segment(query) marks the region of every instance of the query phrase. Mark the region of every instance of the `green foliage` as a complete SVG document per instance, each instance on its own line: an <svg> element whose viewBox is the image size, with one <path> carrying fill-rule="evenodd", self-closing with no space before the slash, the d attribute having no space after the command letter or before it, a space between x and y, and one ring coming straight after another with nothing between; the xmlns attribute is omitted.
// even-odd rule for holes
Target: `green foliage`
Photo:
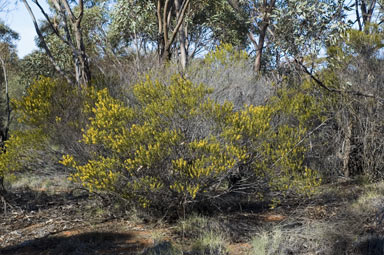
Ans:
<svg viewBox="0 0 384 255"><path fill-rule="evenodd" d="M350 29L346 31L342 39L335 44L327 48L328 57L327 59L333 68L346 68L356 57L365 59L376 58L378 53L384 46L384 31L377 25L371 24L373 25L366 26L364 31L360 31L355 29Z"/></svg>
<svg viewBox="0 0 384 255"><path fill-rule="evenodd" d="M3 43L7 44L13 47L15 47L14 42L15 41L19 39L19 37L18 33L14 31L9 27L6 25L1 21L0 22L0 42Z"/></svg>
<svg viewBox="0 0 384 255"><path fill-rule="evenodd" d="M240 164L249 164L248 172L266 179L270 186L277 190L285 190L294 189L306 192L318 184L316 172L303 166L302 160L304 149L300 144L306 130L288 124L271 127L272 119L288 110L299 122L306 120L312 109L309 104L308 110L299 111L299 105L307 98L299 93L297 97L290 94L283 97L285 104L278 101L270 106L247 106L240 112L234 111L232 103L217 104L208 97L211 90L202 85L197 85L176 76L169 86L149 78L133 87L133 94L137 104L128 107L120 101L111 97L105 89L98 92L96 103L92 109L93 115L83 133L82 142L89 147L90 159L84 165L72 155L65 155L60 163L77 169L72 178L90 189L108 190L144 207L150 207L164 210L202 199L212 194L225 190L226 180ZM288 100L295 103L292 109L286 107Z"/></svg>
<svg viewBox="0 0 384 255"><path fill-rule="evenodd" d="M18 74L20 75L18 83L21 83L24 88L30 86L36 80L41 76L55 78L53 77L57 77L56 70L52 65L48 58L43 52L39 51L34 51L23 58L20 62L20 69L24 71Z"/></svg>
<svg viewBox="0 0 384 255"><path fill-rule="evenodd" d="M344 32L348 27L344 21L343 16L340 10L342 7L340 1L316 0L293 0L288 1L281 1L272 13L271 17L274 21L274 35L273 42L276 47L293 56L307 56L313 54L317 55L325 44L333 43L340 38L340 34Z"/></svg>
<svg viewBox="0 0 384 255"><path fill-rule="evenodd" d="M228 1L217 0L213 0L205 1L201 0L200 3L200 7L193 21L190 25L191 26L195 25L196 27L209 28L208 30L213 32L206 35L211 37L215 43L219 42L232 44L242 48L246 48L247 44L249 24L247 21L247 17L244 17L235 11L234 11Z"/></svg>
<svg viewBox="0 0 384 255"><path fill-rule="evenodd" d="M142 1L139 3L135 1L125 1L119 0L116 4L112 13L112 21L108 36L114 46L118 46L118 42L119 44L122 39L124 45L130 43L139 34L145 38L155 41L156 39L156 32L157 28L156 23L156 6L154 1Z"/></svg>

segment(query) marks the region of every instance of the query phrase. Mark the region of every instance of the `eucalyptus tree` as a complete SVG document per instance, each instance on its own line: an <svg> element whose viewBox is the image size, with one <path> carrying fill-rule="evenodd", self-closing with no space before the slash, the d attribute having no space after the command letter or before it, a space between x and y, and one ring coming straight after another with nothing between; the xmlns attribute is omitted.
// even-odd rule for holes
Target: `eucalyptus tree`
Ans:
<svg viewBox="0 0 384 255"><path fill-rule="evenodd" d="M172 54L171 49L181 28L185 25L184 21L188 11L190 0L157 0L137 1L133 0L125 1L122 0L117 2L114 15L114 21L117 27L121 27L117 30L123 30L126 35L137 37L139 33L146 33L152 40L156 41L159 59L162 62L170 60Z"/></svg>
<svg viewBox="0 0 384 255"><path fill-rule="evenodd" d="M344 0L308 0L302 1L298 0L282 1L280 8L276 8L272 16L274 23L271 30L270 36L271 40L287 53L287 55L297 59L301 59L308 55L317 57L320 51L327 45L335 43L349 27L345 20L347 14L345 9Z"/></svg>
<svg viewBox="0 0 384 255"><path fill-rule="evenodd" d="M39 9L45 18L46 22L54 36L70 49L72 56L72 61L75 72L75 83L71 78L71 76L62 69L56 59L58 57L53 54L47 42L47 38L43 33L37 22L36 18L27 0L22 0L31 17L41 46L46 53L49 59L59 73L66 78L68 82L86 86L91 82L91 72L84 42L84 35L82 31L82 25L85 9L84 0L75 1L61 0L52 0L48 1L50 9L54 14L50 14L41 4L38 0L31 0Z"/></svg>
<svg viewBox="0 0 384 255"><path fill-rule="evenodd" d="M319 51L321 47L319 45L324 44L325 40L332 38L332 34L338 29L344 29L343 16L343 1L339 0L289 0L258 0L254 1L240 0L227 0L231 7L242 17L243 21L248 27L247 35L256 53L255 55L254 70L260 73L262 66L263 53L267 47L271 46L279 48L283 52L287 53L292 56L299 57L307 54L315 49Z"/></svg>
<svg viewBox="0 0 384 255"><path fill-rule="evenodd" d="M157 48L158 39L156 13L156 6L154 1L127 1L119 0L114 6L111 15L111 23L107 32L107 38L104 51L107 55L111 55L118 66L121 66L121 56L128 56L134 53L136 65L139 66L143 54L147 54L154 49Z"/></svg>
<svg viewBox="0 0 384 255"><path fill-rule="evenodd" d="M178 52L180 57L180 62L183 68L187 67L188 59L196 55L201 49L205 45L212 41L212 33L220 34L213 24L218 24L218 20L224 17L217 14L217 9L222 5L223 1L219 0L196 0L192 2L189 0L155 0L139 1L131 0L125 1L121 0L116 3L113 13L110 33L116 46L123 42L124 45L133 46L138 56L140 52L147 52L147 49L156 49L159 57L159 61L164 63L170 59L174 52ZM230 24L233 20L224 18L222 21L226 21L226 25Z"/></svg>

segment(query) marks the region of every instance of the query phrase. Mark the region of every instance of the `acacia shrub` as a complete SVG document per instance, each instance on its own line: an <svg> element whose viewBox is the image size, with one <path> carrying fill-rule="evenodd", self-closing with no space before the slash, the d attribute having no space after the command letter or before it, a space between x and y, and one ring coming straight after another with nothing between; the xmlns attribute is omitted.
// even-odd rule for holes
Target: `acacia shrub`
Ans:
<svg viewBox="0 0 384 255"><path fill-rule="evenodd" d="M169 85L148 78L132 87L134 103L126 104L110 95L106 89L97 92L97 98L88 124L84 130L81 142L87 147L89 160L84 163L74 155L65 155L60 163L75 169L72 179L78 181L91 190L104 190L124 198L142 207L165 211L183 208L195 202L212 198L228 192L228 181L233 173L237 173L242 165L248 166L242 170L247 174L259 179L275 190L284 191L295 189L299 191L308 191L318 184L317 173L304 166L302 160L304 148L299 144L305 130L292 124L273 125L273 120L290 110L276 98L276 102L266 106L246 106L240 111L235 111L232 103L226 102L221 105L208 97L213 90L203 85L197 85L178 76L174 76ZM307 110L299 111L299 104L306 100L306 96L301 95L294 100L296 108L292 108L292 116L309 114ZM295 95L291 93L283 99L291 103Z"/></svg>
<svg viewBox="0 0 384 255"><path fill-rule="evenodd" d="M20 98L12 100L12 107L19 123L19 125L12 130L10 138L5 144L0 154L0 178L8 174L17 171L29 169L37 170L38 167L45 167L40 165L58 161L58 154L65 152L75 153L80 156L85 154L82 146L77 142L81 137L81 128L85 126L91 105L93 105L95 90L92 88L80 90L61 80L43 77L39 77L31 86L27 88L25 95Z"/></svg>
<svg viewBox="0 0 384 255"><path fill-rule="evenodd" d="M151 206L157 208L177 207L184 203L192 201L204 193L218 188L220 182L224 182L228 170L234 167L237 161L241 160L242 154L236 147L225 144L223 139L219 137L220 130L210 114L224 118L232 112L232 104L227 104L222 106L214 103L206 97L211 90L202 85L195 86L191 82L175 76L169 86L159 82L154 82L149 78L133 87L133 92L136 102L134 106L130 107L125 105L120 101L111 97L105 89L98 92L98 97L93 110L94 116L90 118L90 122L83 134L82 143L89 145L89 150L94 152L87 164L81 165L71 156L64 157L61 163L75 167L77 171L72 178L80 181L89 189L104 189L120 195L145 207Z"/></svg>
<svg viewBox="0 0 384 255"><path fill-rule="evenodd" d="M84 128L88 120L89 110L95 99L95 88L81 88L75 87L63 80L50 78L41 76L28 87L24 96L18 99L12 100L13 107L16 111L18 121L22 127L21 129L40 129L49 140L51 144L61 147L61 150L81 154L82 148L77 141L81 138L81 129Z"/></svg>
<svg viewBox="0 0 384 255"><path fill-rule="evenodd" d="M308 153L310 133L320 122L324 120L322 102L317 100L313 93L314 87L310 82L305 82L295 87L285 86L277 91L276 96L271 97L265 106L245 106L242 110L233 113L229 124L223 133L227 140L246 153L246 160L239 163L240 167L238 169L240 175L247 176L247 181L263 187L265 183L271 191L278 191L285 195L289 192L293 192L297 194L311 194L316 186L321 183L321 179L316 169L312 169L306 161ZM278 198L274 197L272 202L278 202ZM250 183L244 183L244 187L248 187ZM262 195L266 191L259 191Z"/></svg>
<svg viewBox="0 0 384 255"><path fill-rule="evenodd" d="M39 154L37 149L45 146L47 141L45 136L41 129L29 129L31 130L17 131L12 132L10 137L4 144L0 152L0 177L4 178L5 177L15 172L23 170L27 166L34 163Z"/></svg>

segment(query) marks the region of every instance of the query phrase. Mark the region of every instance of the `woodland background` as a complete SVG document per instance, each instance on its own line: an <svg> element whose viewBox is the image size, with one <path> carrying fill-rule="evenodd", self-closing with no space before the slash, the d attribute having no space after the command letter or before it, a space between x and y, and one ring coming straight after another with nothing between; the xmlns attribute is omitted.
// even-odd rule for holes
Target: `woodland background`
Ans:
<svg viewBox="0 0 384 255"><path fill-rule="evenodd" d="M237 225L233 215L243 215L246 210L260 220L260 211L281 216L286 224L253 229L248 236L239 237L238 242L250 245L252 254L329 254L332 249L347 254L379 254L383 249L381 218L384 208L381 192L384 167L384 3L380 0L288 0L156 0L140 1L50 0L45 10L38 0L22 0L35 26L37 50L21 59L17 57L15 45L19 35L4 23L0 23L1 109L0 137L2 151L0 155L0 184L5 216L8 207L15 211L26 211L26 201L15 199L36 177L51 180L56 194L60 188L71 194L79 189L84 203L102 202L87 209L102 208L102 215L114 215L114 219L123 219L134 212L147 221L165 221L168 227L183 225L175 235L183 238L174 244L155 237L154 250L146 249L147 254L229 254L228 243L236 243L234 234L224 237L215 232L223 232L219 217ZM313 208L321 211L322 223L316 222L306 214ZM334 228L337 224L339 228L338 238L331 238L322 230ZM30 5L37 5L45 19L37 21ZM48 190L35 191L28 186L36 200ZM210 232L211 237L192 227L199 224ZM7 11L8 1L2 0L0 10ZM19 249L15 238L13 247L4 245L8 250ZM299 217L311 220L295 225ZM244 224L249 227L253 224L249 218ZM289 230L293 239L283 234ZM93 254L86 249L79 254Z"/></svg>

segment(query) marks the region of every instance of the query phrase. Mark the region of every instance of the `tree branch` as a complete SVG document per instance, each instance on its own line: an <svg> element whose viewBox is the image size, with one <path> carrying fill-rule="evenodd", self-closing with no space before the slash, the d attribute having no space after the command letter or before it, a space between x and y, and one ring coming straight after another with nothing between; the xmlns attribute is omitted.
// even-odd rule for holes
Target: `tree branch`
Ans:
<svg viewBox="0 0 384 255"><path fill-rule="evenodd" d="M32 19L35 29L36 32L41 42L42 46L46 52L50 61L53 65L56 70L57 71L67 80L69 84L74 84L73 82L64 72L59 66L56 62L52 54L45 41L44 37L41 32L36 20L35 16L28 3L27 0L23 0L23 2L26 8Z"/></svg>
<svg viewBox="0 0 384 255"><path fill-rule="evenodd" d="M358 23L359 29L359 31L362 31L362 26L360 18L359 9L359 0L355 0L355 7L356 15L356 19Z"/></svg>
<svg viewBox="0 0 384 255"><path fill-rule="evenodd" d="M56 9L62 18L64 23L64 30L66 35L66 39L62 36L61 35L58 29L56 29L54 25L51 22L49 17L39 3L38 0L33 0L33 1L39 8L41 12L53 30L60 40L71 48L71 50L76 52L76 54L80 54L79 53L74 45L73 45L71 37L65 15L63 12L63 10L60 5L57 1L53 1L54 4Z"/></svg>
<svg viewBox="0 0 384 255"><path fill-rule="evenodd" d="M190 2L190 0L185 0L183 3L182 8L181 6L182 10L180 14L179 18L177 22L177 24L172 33L171 37L169 41L169 45L171 45L175 39L176 35L178 32L183 21L184 21L186 10Z"/></svg>
<svg viewBox="0 0 384 255"><path fill-rule="evenodd" d="M294 60L303 70L306 74L308 74L313 81L322 88L329 92L341 94L349 94L355 96L372 98L380 101L384 101L384 99L376 96L372 94L367 94L359 91L349 90L342 90L338 89L330 88L327 86L315 76L299 61L295 58Z"/></svg>

